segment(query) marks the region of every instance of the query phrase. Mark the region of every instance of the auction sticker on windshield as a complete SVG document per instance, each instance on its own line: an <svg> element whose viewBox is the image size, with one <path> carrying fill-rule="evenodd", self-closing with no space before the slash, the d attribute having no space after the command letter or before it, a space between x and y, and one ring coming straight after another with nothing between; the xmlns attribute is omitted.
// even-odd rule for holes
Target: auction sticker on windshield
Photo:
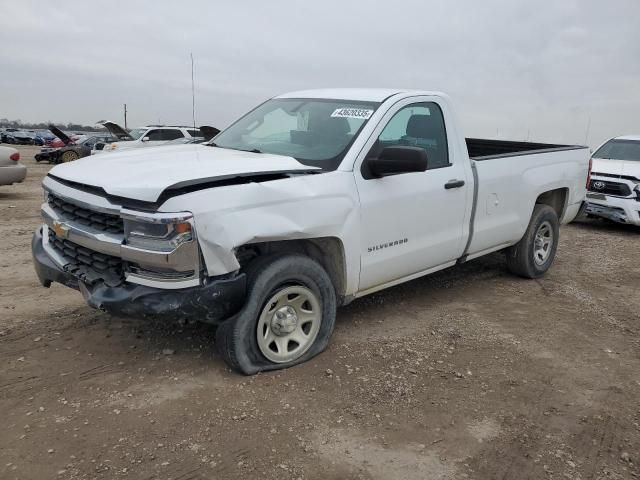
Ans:
<svg viewBox="0 0 640 480"><path fill-rule="evenodd" d="M346 108L337 108L331 115L331 117L347 118L362 119L366 120L370 118L373 113L372 109Z"/></svg>

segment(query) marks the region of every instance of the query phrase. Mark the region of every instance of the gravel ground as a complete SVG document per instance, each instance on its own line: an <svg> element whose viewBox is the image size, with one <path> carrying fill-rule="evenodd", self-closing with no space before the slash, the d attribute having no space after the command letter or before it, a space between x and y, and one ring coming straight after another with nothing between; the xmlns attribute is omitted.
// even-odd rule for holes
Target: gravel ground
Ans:
<svg viewBox="0 0 640 480"><path fill-rule="evenodd" d="M562 228L557 261L547 276L534 282L508 275L499 253L359 300L338 311L337 327L328 351L306 364L281 372L242 377L227 370L213 347L214 331L205 325L154 323L108 315L86 307L79 293L61 286L40 287L31 266L30 236L39 224L40 182L50 166L35 164L35 148L21 148L29 173L26 183L0 188L0 230L3 246L0 261L0 479L248 479L621 479L640 477L640 230L597 221L581 221Z"/></svg>

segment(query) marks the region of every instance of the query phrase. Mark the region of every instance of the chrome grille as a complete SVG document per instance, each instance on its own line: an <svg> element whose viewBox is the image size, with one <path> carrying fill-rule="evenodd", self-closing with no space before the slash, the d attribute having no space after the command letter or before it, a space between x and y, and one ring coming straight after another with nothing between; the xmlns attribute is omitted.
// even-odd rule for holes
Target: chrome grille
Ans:
<svg viewBox="0 0 640 480"><path fill-rule="evenodd" d="M68 240L58 237L53 230L48 229L48 244L52 248L68 262L65 266L65 270L89 284L102 280L109 286L116 286L120 284L124 281L124 262L119 258L103 254L81 246L74 243Z"/></svg>
<svg viewBox="0 0 640 480"><path fill-rule="evenodd" d="M124 226L122 218L117 215L103 213L81 207L73 203L67 201L50 193L48 197L48 203L55 212L66 220L78 223L89 227L96 230L108 233L120 234L124 234Z"/></svg>

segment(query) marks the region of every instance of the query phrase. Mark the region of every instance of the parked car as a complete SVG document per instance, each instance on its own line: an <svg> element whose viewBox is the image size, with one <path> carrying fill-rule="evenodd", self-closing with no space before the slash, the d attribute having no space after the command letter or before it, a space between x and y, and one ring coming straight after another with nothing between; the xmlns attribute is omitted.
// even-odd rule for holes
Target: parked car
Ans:
<svg viewBox="0 0 640 480"><path fill-rule="evenodd" d="M58 151L62 148L69 146L73 147L76 141L73 139L64 132L53 125L49 125L50 132L54 135L54 139L50 140L47 144L35 157L36 162L45 161L51 161L51 159L57 157L58 155L53 153ZM71 159L67 160L71 162Z"/></svg>
<svg viewBox="0 0 640 480"><path fill-rule="evenodd" d="M276 97L258 106L206 144L128 150L112 154L108 162L95 157L54 167L42 183L47 197L42 209L44 225L35 233L32 244L36 272L44 287L55 281L80 290L90 306L125 315L188 317L219 324L215 340L222 356L233 369L248 374L291 366L311 358L326 348L335 323L336 307L368 294L503 249L509 271L527 278L538 278L552 266L559 239L559 226L574 219L585 197L589 165L588 147L463 138L448 96L434 92L367 89L334 89L296 92Z"/></svg>
<svg viewBox="0 0 640 480"><path fill-rule="evenodd" d="M593 168L587 196L586 214L608 219L616 222L640 226L640 135L630 135L612 138L600 146L592 156Z"/></svg>
<svg viewBox="0 0 640 480"><path fill-rule="evenodd" d="M19 151L12 147L0 146L0 185L9 185L22 182L26 176L27 170L25 166L19 163L20 157Z"/></svg>
<svg viewBox="0 0 640 480"><path fill-rule="evenodd" d="M169 146L191 144L198 144L207 142L214 138L221 131L213 127L201 126L199 129L201 133L201 136L195 137L184 137L162 143L158 146Z"/></svg>
<svg viewBox="0 0 640 480"><path fill-rule="evenodd" d="M35 133L37 142L36 144L40 146L44 146L47 145L53 141L57 137L48 131L39 131Z"/></svg>
<svg viewBox="0 0 640 480"><path fill-rule="evenodd" d="M154 125L137 128L130 131L126 130L116 123L109 121L101 121L97 123L108 129L110 133L119 140L107 145L103 148L103 152L111 152L117 150L157 146L161 145L166 142L182 138L194 138L202 135L201 131L192 127L180 126L174 126Z"/></svg>
<svg viewBox="0 0 640 480"><path fill-rule="evenodd" d="M0 143L13 144L17 143L16 142L12 135L12 132L7 131L3 131L1 132L0 133Z"/></svg>
<svg viewBox="0 0 640 480"><path fill-rule="evenodd" d="M53 137L55 138L46 141L45 144L48 148L60 148L66 145L64 141L57 137Z"/></svg>
<svg viewBox="0 0 640 480"><path fill-rule="evenodd" d="M35 145L35 133L22 130L18 130L20 131L15 131L11 133L11 137L13 137L15 144L24 145Z"/></svg>
<svg viewBox="0 0 640 480"><path fill-rule="evenodd" d="M39 153L35 155L36 162L47 161L51 163L64 163L69 162L91 155L93 149L103 147L113 137L104 135L84 135L80 136L76 135L69 137L62 131L51 124L50 130L64 145L58 148L45 147Z"/></svg>
<svg viewBox="0 0 640 480"><path fill-rule="evenodd" d="M9 127L4 128L0 129L0 143L15 143L15 140L12 135L14 131L18 131L18 129Z"/></svg>

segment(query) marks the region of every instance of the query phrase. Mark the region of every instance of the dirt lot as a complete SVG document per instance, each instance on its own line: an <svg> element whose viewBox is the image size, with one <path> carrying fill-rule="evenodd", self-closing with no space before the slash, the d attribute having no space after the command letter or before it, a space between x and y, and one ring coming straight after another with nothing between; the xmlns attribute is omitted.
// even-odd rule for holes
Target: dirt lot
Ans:
<svg viewBox="0 0 640 480"><path fill-rule="evenodd" d="M115 317L87 308L79 293L58 285L41 289L31 266L30 239L39 222L40 182L50 166L35 164L32 147L21 150L30 174L24 184L0 188L0 232L3 238L0 262L0 479L35 479L66 478L199 479L253 478L274 479L615 479L640 477L640 231L597 221L582 221L563 228L558 257L549 275L537 282L510 277L498 254L360 300L339 311L337 328L329 350L309 363L283 372L241 377L228 371L213 348L214 331L208 326L152 323Z"/></svg>

